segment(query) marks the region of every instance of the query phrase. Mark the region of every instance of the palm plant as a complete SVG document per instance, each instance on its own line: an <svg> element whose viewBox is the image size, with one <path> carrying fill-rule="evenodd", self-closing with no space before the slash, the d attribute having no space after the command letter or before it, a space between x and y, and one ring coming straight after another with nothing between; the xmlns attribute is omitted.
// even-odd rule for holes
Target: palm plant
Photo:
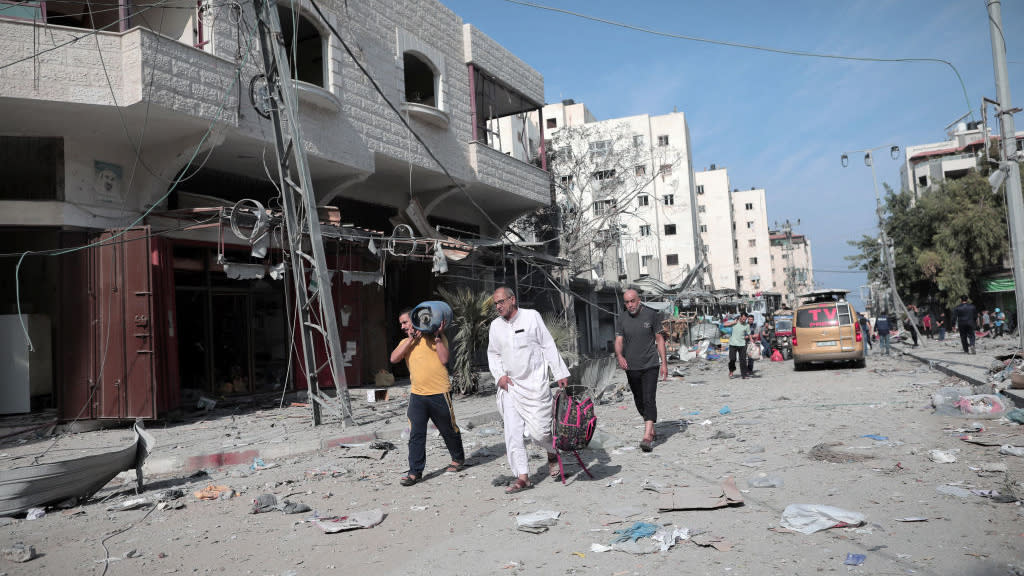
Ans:
<svg viewBox="0 0 1024 576"><path fill-rule="evenodd" d="M578 355L575 351L576 332L573 325L558 315L553 313L543 313L542 318L555 343L556 347L567 367L572 368L578 363L579 359Z"/></svg>
<svg viewBox="0 0 1024 576"><path fill-rule="evenodd" d="M492 295L486 291L476 292L464 285L453 290L439 288L438 292L441 297L452 308L454 332L452 350L452 365L451 374L454 390L462 394L474 394L478 389L479 383L473 368L475 359L479 351L487 348L490 322L495 316Z"/></svg>

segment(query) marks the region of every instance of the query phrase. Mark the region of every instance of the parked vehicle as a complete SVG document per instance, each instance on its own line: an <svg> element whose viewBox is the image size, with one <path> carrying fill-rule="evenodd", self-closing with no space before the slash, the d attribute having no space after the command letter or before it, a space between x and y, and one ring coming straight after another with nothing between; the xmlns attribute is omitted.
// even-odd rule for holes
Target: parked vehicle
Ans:
<svg viewBox="0 0 1024 576"><path fill-rule="evenodd" d="M785 360L792 358L793 320L793 312L788 311L777 311L773 317L773 330L772 339L770 343L771 347L780 351Z"/></svg>
<svg viewBox="0 0 1024 576"><path fill-rule="evenodd" d="M796 370L802 369L811 362L851 362L857 367L865 367L864 344L858 322L858 316L854 308L846 299L847 290L839 289L830 289L811 292L800 296L805 301L796 309L794 333L791 339L793 363Z"/></svg>

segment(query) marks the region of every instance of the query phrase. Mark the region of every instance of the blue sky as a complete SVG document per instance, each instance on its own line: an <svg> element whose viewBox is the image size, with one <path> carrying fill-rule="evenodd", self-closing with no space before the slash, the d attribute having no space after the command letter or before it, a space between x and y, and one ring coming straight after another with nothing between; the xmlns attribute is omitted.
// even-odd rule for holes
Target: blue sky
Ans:
<svg viewBox="0 0 1024 576"><path fill-rule="evenodd" d="M812 243L816 281L825 286L856 289L866 281L865 275L824 272L849 268L843 256L852 253L845 241L877 232L871 171L857 154L844 169L839 161L842 152L892 144L901 146L945 140L944 127L969 110L960 84L950 68L940 63L868 63L806 58L665 38L499 0L441 0L467 23L472 23L544 75L547 102L570 98L583 103L600 119L681 111L687 115L695 171L714 164L728 168L732 188L765 187L769 206L769 222L801 219L795 231L807 234ZM984 0L805 0L778 2L723 0L716 2L572 0L542 0L537 3L670 33L791 50L876 58L936 58L948 60L960 71L976 118L982 96L996 98L987 12ZM1013 105L1024 104L1024 1L1002 1ZM879 180L899 189L899 161L893 161L884 149L875 156ZM1017 130L1024 129L1024 115L1018 115Z"/></svg>

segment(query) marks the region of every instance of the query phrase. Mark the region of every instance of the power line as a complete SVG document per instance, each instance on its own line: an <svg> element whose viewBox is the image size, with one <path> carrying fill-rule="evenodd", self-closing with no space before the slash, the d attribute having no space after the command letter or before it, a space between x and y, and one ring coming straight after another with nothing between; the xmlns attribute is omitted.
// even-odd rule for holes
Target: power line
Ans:
<svg viewBox="0 0 1024 576"><path fill-rule="evenodd" d="M784 55L849 61L887 63L914 63L921 62L940 63L949 67L955 74L962 90L968 110L973 110L968 95L965 84L957 68L949 61L937 58L881 58L850 56L838 54L820 53L776 48L730 41L718 40L700 37L666 32L589 15L573 11L520 0L503 0L509 3L564 14L583 19L657 36L729 47L760 51Z"/></svg>

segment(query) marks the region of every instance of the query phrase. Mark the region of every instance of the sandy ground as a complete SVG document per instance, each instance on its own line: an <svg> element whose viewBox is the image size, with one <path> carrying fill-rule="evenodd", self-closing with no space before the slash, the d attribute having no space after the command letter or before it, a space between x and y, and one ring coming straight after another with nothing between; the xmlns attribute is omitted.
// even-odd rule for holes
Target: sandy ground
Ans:
<svg viewBox="0 0 1024 576"><path fill-rule="evenodd" d="M794 373L791 364L758 363L762 378L728 380L724 361L689 366L685 379L671 379L659 386L659 441L650 455L635 448L643 430L628 390L610 404L598 406L600 447L582 453L594 479L581 475L574 461L568 486L546 478L541 453L535 454L535 488L510 497L493 483L508 473L499 422L463 431L472 466L457 474L442 472L449 459L440 438L429 438L427 480L410 488L397 483L408 464L404 440L394 437L395 451L375 452L362 448L335 448L320 454L271 463L276 467L254 473L245 467L218 470L205 477L148 479L146 496L172 487L184 490L183 507L172 509L107 510L137 496L126 485L106 487L93 502L65 511L51 509L41 520L0 520L0 547L20 542L34 546L40 556L23 564L0 559L0 571L9 574L209 574L304 575L350 573L397 574L795 574L842 572L869 574L1024 574L1024 516L1019 503L1001 503L974 494L952 495L936 491L942 485L1007 492L1007 478L1013 489L1024 493L1024 458L999 454L999 447L964 443L955 430L969 427L974 420L932 414L930 396L948 379L914 361L870 358L867 369L825 367ZM722 537L732 548L722 551L683 540L668 551L637 555L622 551L592 552L592 544L608 544L637 520ZM314 514L250 513L253 499L265 492L307 504L321 517L378 509L386 516L377 527L329 535L308 520ZM658 511L659 493L645 488L679 486L713 487L730 475L743 491L744 505L704 511ZM866 515L866 525L804 534L778 531L783 509L794 503L831 505ZM560 511L557 524L539 535L517 530L515 515L540 510ZM1021 426L987 420L982 435L1008 441L1024 437ZM230 500L198 501L191 493L209 484L229 485L240 494ZM782 478L783 487L750 489L747 480L761 473ZM955 450L956 462L940 464L928 459L932 449ZM843 565L849 553L867 556L861 566ZM1008 472L986 473L980 467L1004 463ZM927 521L900 522L913 516Z"/></svg>

